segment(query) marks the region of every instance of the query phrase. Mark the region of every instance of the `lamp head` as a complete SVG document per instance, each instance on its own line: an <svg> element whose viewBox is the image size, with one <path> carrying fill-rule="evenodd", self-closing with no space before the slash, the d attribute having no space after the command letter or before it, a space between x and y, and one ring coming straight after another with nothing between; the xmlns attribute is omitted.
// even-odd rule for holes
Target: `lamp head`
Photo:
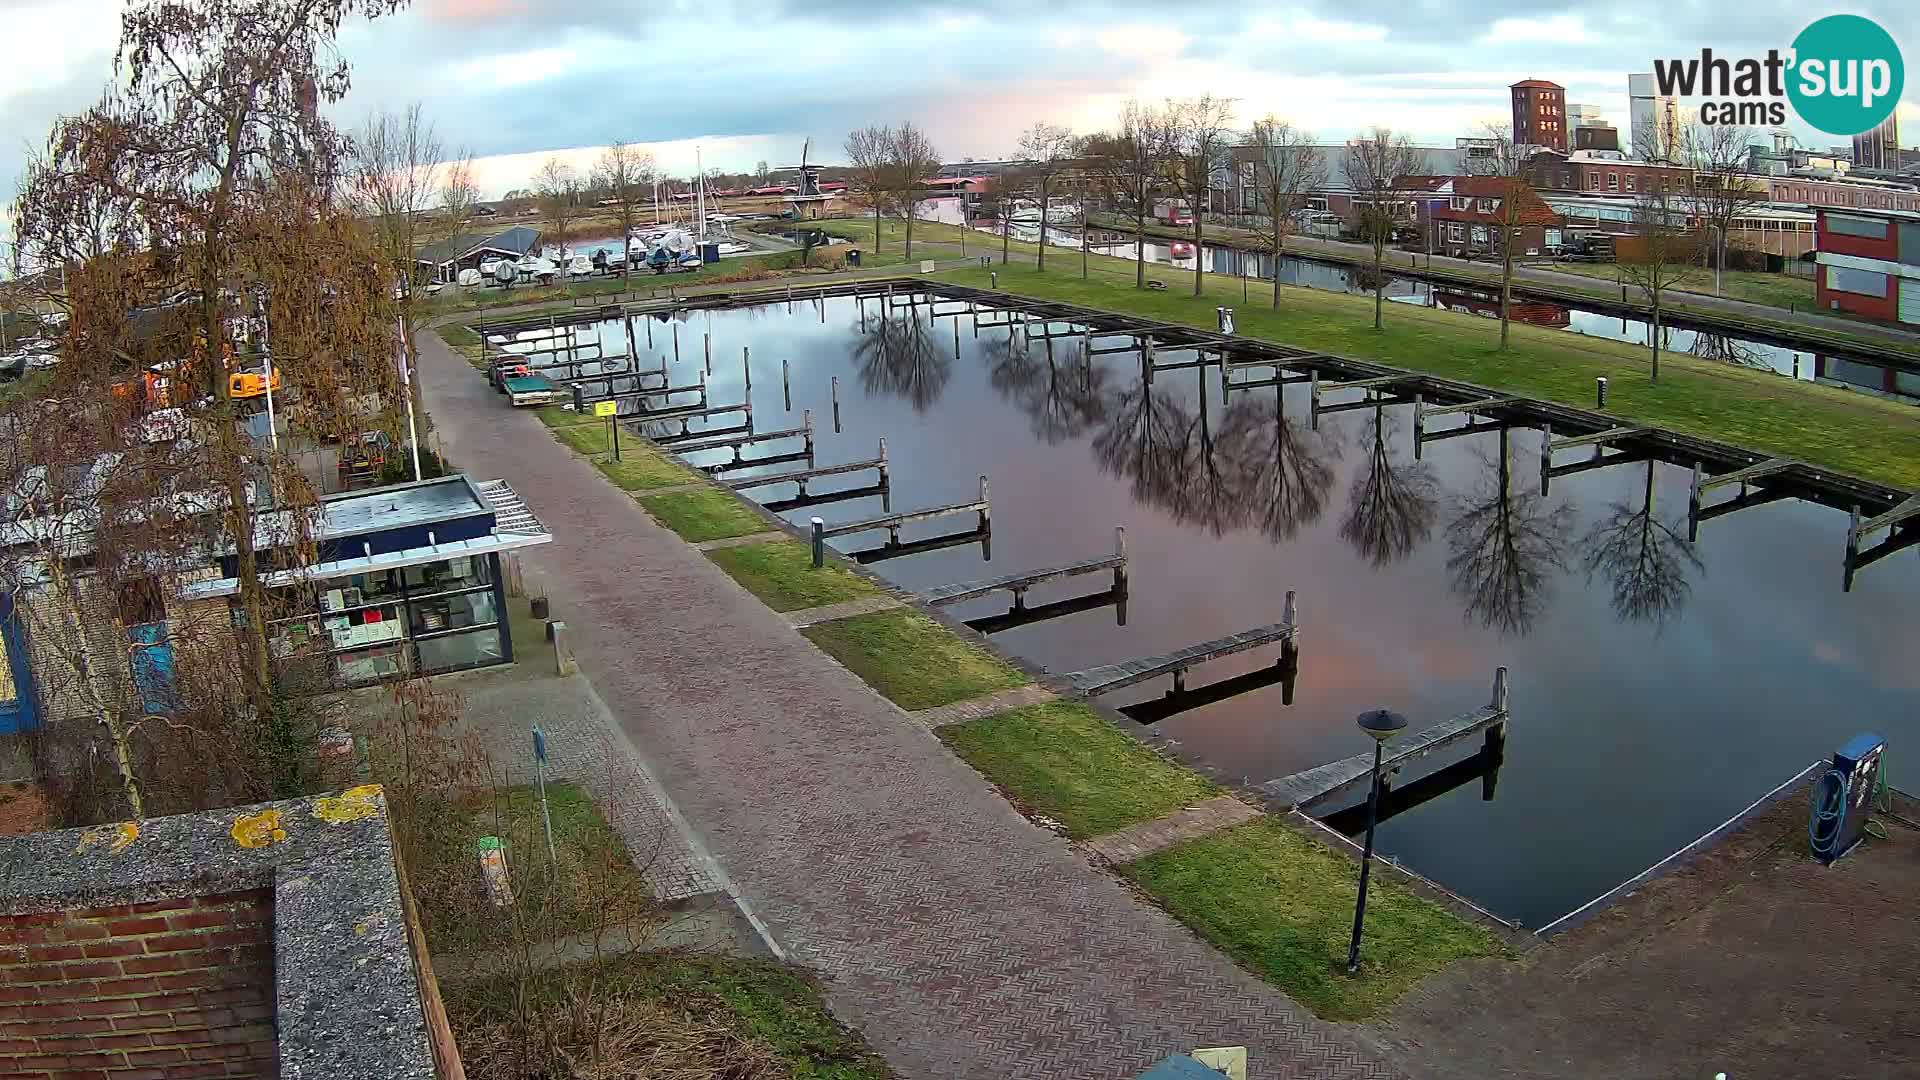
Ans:
<svg viewBox="0 0 1920 1080"><path fill-rule="evenodd" d="M1377 709L1360 714L1356 721L1361 730L1376 740L1382 743L1405 730L1408 725L1407 719L1399 713L1384 709Z"/></svg>

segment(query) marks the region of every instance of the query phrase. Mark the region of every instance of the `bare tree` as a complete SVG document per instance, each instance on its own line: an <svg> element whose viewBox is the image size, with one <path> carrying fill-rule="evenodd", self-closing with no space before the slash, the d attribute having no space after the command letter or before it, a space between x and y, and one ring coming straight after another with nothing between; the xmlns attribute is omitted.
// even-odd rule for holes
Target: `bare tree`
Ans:
<svg viewBox="0 0 1920 1080"><path fill-rule="evenodd" d="M1680 150L1686 167L1691 170L1690 186L1683 202L1693 223L1708 233L1712 243L1703 250L1715 267L1715 287L1718 294L1726 249L1731 241L1729 232L1739 221L1754 214L1769 197L1767 188L1748 176L1749 148L1756 136L1750 128L1694 123L1681 134Z"/></svg>
<svg viewBox="0 0 1920 1080"><path fill-rule="evenodd" d="M1509 124L1489 124L1482 127L1482 135L1492 146L1492 152L1483 162L1481 175L1464 181L1455 180L1455 190L1478 200L1491 199L1495 237L1502 267L1499 315L1500 321L1500 348L1505 351L1509 346L1514 268L1523 228L1536 226L1544 227L1557 223L1557 216L1525 179L1531 173L1530 148L1515 144Z"/></svg>
<svg viewBox="0 0 1920 1080"><path fill-rule="evenodd" d="M548 157L536 174L535 183L542 214L549 227L548 240L557 247L560 279L564 285L567 279L568 242L571 238L571 226L579 210L581 182L573 168L557 157Z"/></svg>
<svg viewBox="0 0 1920 1080"><path fill-rule="evenodd" d="M909 120L894 129L888 161L893 190L905 217L905 256L911 260L913 229L917 197L923 183L940 165L938 152L924 131Z"/></svg>
<svg viewBox="0 0 1920 1080"><path fill-rule="evenodd" d="M1169 152L1167 114L1131 99L1123 109L1117 130L1092 136L1083 152L1086 166L1109 203L1134 220L1136 275L1136 288L1145 288L1145 223L1152 213L1153 200L1163 186Z"/></svg>
<svg viewBox="0 0 1920 1080"><path fill-rule="evenodd" d="M893 144L893 131L888 125L869 125L850 132L845 140L844 148L849 161L852 179L851 197L856 203L868 205L873 213L875 234L874 249L879 252L882 241L882 212L889 199L889 173Z"/></svg>
<svg viewBox="0 0 1920 1080"><path fill-rule="evenodd" d="M441 185L444 153L431 121L425 118L417 101L398 114L381 109L369 115L354 143L348 191L357 212L370 221L393 278L401 316L401 344L409 371L418 369L418 353L413 341L422 275L415 257L429 231L422 221ZM438 274L437 266L426 274Z"/></svg>
<svg viewBox="0 0 1920 1080"><path fill-rule="evenodd" d="M595 166L593 177L595 185L605 190L614 203L621 226L622 250L622 278L629 278L632 260L626 257L632 234L637 224L638 210L657 175L654 157L649 151L615 139L604 151Z"/></svg>
<svg viewBox="0 0 1920 1080"><path fill-rule="evenodd" d="M97 106L58 121L16 204L17 232L37 265L64 268L69 326L61 341L60 397L75 401L114 401L113 385L128 385L121 401L144 396L133 385L156 363L169 363L183 402L174 406L195 437L194 475L217 493L210 546L233 553L237 608L231 678L272 767L273 790L296 785L302 740L268 638L279 600L267 582L270 570L310 563L313 492L288 454L247 440L235 399L237 365L262 351L247 329L256 314L271 328L270 348L284 392L301 403L281 418L290 435L323 443L379 425L369 406L389 420L398 397L396 318L385 260L340 196L348 177L348 140L327 119L324 107L343 99L351 80L334 42L343 21L397 11L401 0L237 0L186 7L168 0L137 0L122 14L115 86ZM282 510L295 537L262 548L253 509L264 501ZM135 312L184 294L150 334Z"/></svg>
<svg viewBox="0 0 1920 1080"><path fill-rule="evenodd" d="M1687 229L1688 195L1681 173L1660 173L1648 176L1635 194L1628 236L1616 242L1616 261L1622 277L1639 288L1650 306L1649 344L1651 352L1651 380L1657 383L1663 334L1663 305L1666 291L1681 282L1689 274L1698 239ZM1645 137L1649 144L1658 136L1650 132Z"/></svg>
<svg viewBox="0 0 1920 1080"><path fill-rule="evenodd" d="M1064 126L1037 122L1020 136L1019 147L1023 169L1038 197L1040 218L1037 269L1043 272L1045 255L1049 205L1054 183L1073 160L1075 145L1071 130Z"/></svg>
<svg viewBox="0 0 1920 1080"><path fill-rule="evenodd" d="M1215 171L1224 165L1233 110L1233 101L1208 94L1194 99L1167 102L1167 157L1164 175L1169 185L1192 208L1195 251L1199 252L1204 240L1204 221L1211 196ZM1203 287L1203 262L1196 257L1194 273L1194 295L1201 295Z"/></svg>
<svg viewBox="0 0 1920 1080"><path fill-rule="evenodd" d="M1272 249L1276 261L1283 252L1284 242L1297 213L1305 208L1308 195L1326 184L1326 164L1311 135L1269 115L1254 124L1249 144L1253 151L1258 204L1261 212L1268 216ZM1281 292L1280 274L1275 272L1273 286L1273 307L1278 308Z"/></svg>
<svg viewBox="0 0 1920 1080"><path fill-rule="evenodd" d="M462 148L448 164L443 174L440 196L447 234L450 238L463 233L472 220L480 204L481 195L475 179L472 149Z"/></svg>
<svg viewBox="0 0 1920 1080"><path fill-rule="evenodd" d="M1407 136L1378 125L1368 133L1347 143L1345 165L1348 182L1354 191L1354 200L1360 233L1372 248L1371 276L1375 299L1374 330L1382 329L1384 290L1386 282L1385 253L1397 228L1407 220L1408 206L1402 180L1419 169L1419 157Z"/></svg>
<svg viewBox="0 0 1920 1080"><path fill-rule="evenodd" d="M1014 203L1022 193L1024 176L1016 172L1004 172L986 179L981 199L982 209L989 211L994 215L1002 240L1001 264L1005 265L1008 261L1010 245L1010 217Z"/></svg>

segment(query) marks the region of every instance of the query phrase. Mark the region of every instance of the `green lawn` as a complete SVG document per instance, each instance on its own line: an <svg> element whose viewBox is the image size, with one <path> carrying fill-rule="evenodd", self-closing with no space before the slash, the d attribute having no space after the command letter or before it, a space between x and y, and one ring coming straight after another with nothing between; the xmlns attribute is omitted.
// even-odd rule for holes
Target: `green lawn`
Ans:
<svg viewBox="0 0 1920 1080"><path fill-rule="evenodd" d="M1050 702L942 728L937 734L949 747L1008 794L1016 804L1059 821L1075 839L1083 839L1147 821L1219 794L1219 789L1201 776L1164 759L1081 703Z"/></svg>
<svg viewBox="0 0 1920 1080"><path fill-rule="evenodd" d="M1592 407L1595 376L1610 378L1609 412L1621 417L1823 464L1834 469L1904 487L1920 486L1920 411L1911 406L1681 354L1663 354L1659 384L1651 383L1646 349L1532 326L1513 325L1511 349L1499 351L1496 321L1409 305L1389 304L1382 332L1371 329L1372 299L1301 288L1283 288L1281 309L1274 311L1268 302L1240 303L1237 280L1211 277L1201 298L1192 296L1190 274L1149 271L1171 286L1163 293L1133 289L1130 263L1123 278L1096 264L1096 273L1090 282L1062 269L1043 274L1016 264L996 267L1001 287L1023 294L1208 328L1215 326L1215 307L1225 301L1236 304L1238 332L1245 336L1389 364L1582 407ZM988 284L986 272L976 268L942 273L941 278L982 288Z"/></svg>
<svg viewBox="0 0 1920 1080"><path fill-rule="evenodd" d="M1815 303L1815 285L1812 276L1730 270L1722 274L1722 291L1726 297L1801 311L1811 310ZM1609 284L1617 282L1618 270L1614 264L1574 263L1537 264L1543 269L1597 279ZM1684 272L1674 289L1712 295L1715 288L1712 269L1696 267ZM1490 268L1497 274L1499 267L1495 264Z"/></svg>
<svg viewBox="0 0 1920 1080"><path fill-rule="evenodd" d="M909 711L927 709L1019 686L1030 681L1024 673L966 642L932 620L912 611L890 611L814 625L800 632L882 694Z"/></svg>
<svg viewBox="0 0 1920 1080"><path fill-rule="evenodd" d="M695 543L768 531L771 527L767 522L732 493L716 489L702 491L667 494L641 498L640 502L656 519L688 541Z"/></svg>
<svg viewBox="0 0 1920 1080"><path fill-rule="evenodd" d="M794 540L777 540L708 551L708 558L775 611L784 612L882 595L882 590L865 579L830 561L818 570L812 566L810 545Z"/></svg>
<svg viewBox="0 0 1920 1080"><path fill-rule="evenodd" d="M1323 1018L1343 1021L1362 1020L1384 1013L1410 986L1459 959L1502 955L1505 950L1493 933L1405 890L1382 873L1374 875L1370 884L1360 978L1349 977L1344 969L1357 887L1358 862L1336 853L1278 820L1262 819L1181 844L1125 866L1122 872L1146 889L1178 919Z"/></svg>
<svg viewBox="0 0 1920 1080"><path fill-rule="evenodd" d="M629 439L623 435L619 461L608 456L596 461L597 468L618 486L627 491L643 491L700 481L701 476L637 438Z"/></svg>
<svg viewBox="0 0 1920 1080"><path fill-rule="evenodd" d="M586 1075L567 1066L593 1060L592 1049L580 1035L587 1024L575 995L591 982L619 1038L608 1040L596 1075L676 1078L783 1077L795 1080L886 1080L893 1075L860 1037L831 1017L815 984L805 975L774 962L708 954L668 952L630 954L601 963L540 972L521 985L508 978L463 981L445 988L447 1005L469 1076L505 1076L518 1065L514 1021L523 1009L534 1017L532 1026L552 1034L552 1044L536 1038L527 1050L545 1065L525 1075L556 1076Z"/></svg>

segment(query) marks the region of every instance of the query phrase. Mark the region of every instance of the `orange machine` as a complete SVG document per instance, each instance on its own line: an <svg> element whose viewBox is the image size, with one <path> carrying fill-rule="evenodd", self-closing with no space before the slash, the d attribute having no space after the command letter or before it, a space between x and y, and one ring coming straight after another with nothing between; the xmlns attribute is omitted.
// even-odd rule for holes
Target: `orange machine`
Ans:
<svg viewBox="0 0 1920 1080"><path fill-rule="evenodd" d="M229 387L229 397L234 400L246 400L265 396L268 391L268 378L264 372L235 372L228 375ZM278 392L281 388L280 372L274 371L271 377L271 386L273 391Z"/></svg>

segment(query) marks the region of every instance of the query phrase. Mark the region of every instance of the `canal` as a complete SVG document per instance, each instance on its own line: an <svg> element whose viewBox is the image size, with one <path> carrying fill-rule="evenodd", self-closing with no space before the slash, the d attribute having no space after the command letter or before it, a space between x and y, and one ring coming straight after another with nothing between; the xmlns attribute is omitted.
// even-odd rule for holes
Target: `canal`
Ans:
<svg viewBox="0 0 1920 1080"><path fill-rule="evenodd" d="M1793 378L1848 386L1920 403L1920 373L1887 370L1873 364L1827 356L1709 330L1672 325L1663 327L1664 350L1770 371ZM1255 282L1271 282L1277 273L1283 284L1357 294L1369 293L1355 268L1285 255L1277 260L1270 254L1220 246L1181 244L1149 238L1144 247L1144 261L1191 272L1197 262L1205 272L1249 279L1249 303L1271 303L1271 292L1263 299ZM1579 334L1647 345L1650 323L1552 302L1515 299L1510 312L1514 320ZM1437 307L1497 319L1498 293L1391 277L1385 294L1396 302ZM1131 237L1095 233L1092 252L1132 260L1135 248ZM1498 273L1498 264L1488 263L1489 272Z"/></svg>
<svg viewBox="0 0 1920 1080"><path fill-rule="evenodd" d="M704 335L711 334L713 402L743 399L742 348L751 348L755 426L778 430L813 412L820 465L869 459L885 437L892 465L894 511L965 501L989 475L993 501L991 563L976 543L873 564L885 579L913 590L1087 558L1111 550L1113 526L1127 527L1132 580L1124 626L1110 606L995 634L1000 646L1056 672L1147 656L1279 619L1286 590L1299 592L1304 643L1291 706L1275 684L1160 721L1185 750L1255 782L1368 749L1352 717L1382 705L1407 713L1416 729L1486 704L1496 665L1512 668L1514 721L1493 800L1471 782L1389 820L1380 831L1383 851L1503 915L1539 927L1661 859L1862 729L1885 733L1898 756L1920 730L1920 558L1899 555L1863 571L1851 594L1840 591L1845 515L1788 499L1704 523L1698 544L1686 543L1687 470L1663 462L1625 464L1557 479L1548 498L1538 491L1539 431L1516 427L1430 444L1416 463L1404 405L1310 418L1305 386L1237 392L1223 405L1217 367L1157 372L1149 384L1134 353L1087 357L1079 340L1044 342L915 309L882 320L877 302L835 299L681 314L677 364L666 324L635 325L642 366L668 365L672 384L696 381ZM873 498L793 510L786 517L850 521L882 512ZM1270 649L1195 671L1196 684L1271 664ZM1031 605L1103 588L1083 579L1036 588ZM1004 596L948 610L963 618L1005 611ZM597 326L610 354L625 350L625 328L615 321ZM973 527L970 520L909 527L906 539ZM1122 705L1159 696L1165 680L1102 701ZM846 550L879 545L884 533L834 540ZM839 378L840 431L834 429L831 385ZM791 486L756 490L764 500L790 497Z"/></svg>

